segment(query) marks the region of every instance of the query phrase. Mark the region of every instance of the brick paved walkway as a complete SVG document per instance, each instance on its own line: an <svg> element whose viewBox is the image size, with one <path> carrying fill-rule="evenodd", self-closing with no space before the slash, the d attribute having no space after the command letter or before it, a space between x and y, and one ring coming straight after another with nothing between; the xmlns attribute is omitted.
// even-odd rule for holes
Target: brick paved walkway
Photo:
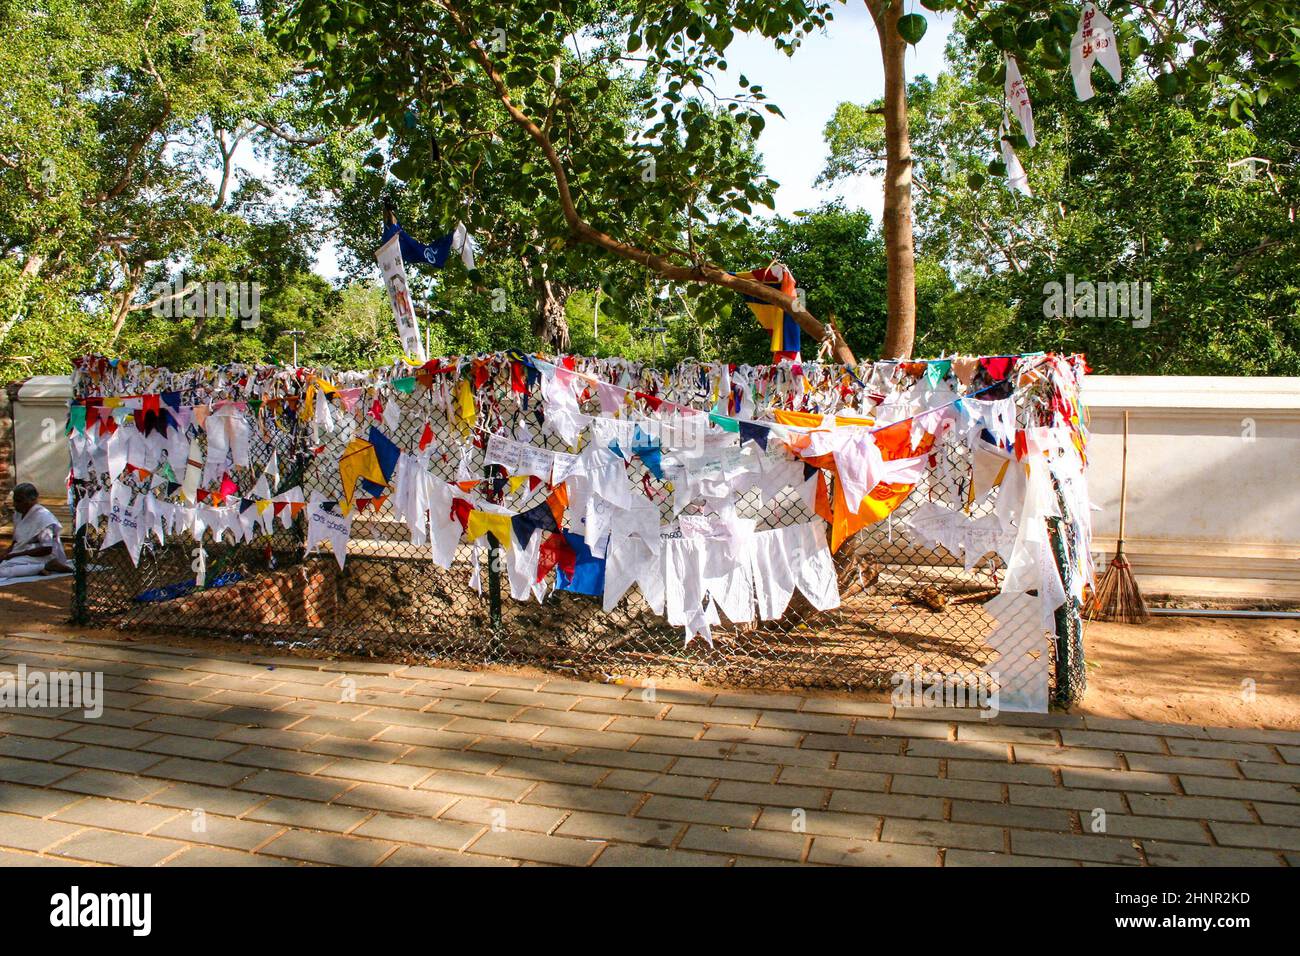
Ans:
<svg viewBox="0 0 1300 956"><path fill-rule="evenodd" d="M466 865L768 865L788 863L879 865L1117 864L1300 865L1300 732L1203 728L1062 715L967 719L951 711L894 712L885 704L797 695L661 690L648 702L639 688L425 667L225 656L220 651L19 634L0 640L0 669L84 669L104 672L108 707L97 721L75 712L4 711L0 722L0 863Z"/></svg>

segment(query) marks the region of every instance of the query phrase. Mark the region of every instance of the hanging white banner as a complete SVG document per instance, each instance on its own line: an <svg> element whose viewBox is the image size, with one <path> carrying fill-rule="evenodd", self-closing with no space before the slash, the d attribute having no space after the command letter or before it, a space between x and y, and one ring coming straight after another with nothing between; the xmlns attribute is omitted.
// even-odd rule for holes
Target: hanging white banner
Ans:
<svg viewBox="0 0 1300 956"><path fill-rule="evenodd" d="M1032 107L1028 93L1014 57L1007 55L1006 60L1006 72L1004 93L1008 108L1018 118L1029 147L1036 145Z"/></svg>
<svg viewBox="0 0 1300 956"><path fill-rule="evenodd" d="M405 353L412 359L424 363L427 359L409 289L399 242L399 235L395 235L376 252L376 258L379 265L394 313L398 333Z"/></svg>
<svg viewBox="0 0 1300 956"><path fill-rule="evenodd" d="M1121 65L1112 21L1099 11L1094 3L1088 2L1083 5L1076 33L1071 42L1070 67L1078 100L1089 100L1094 94L1091 79L1091 74L1094 62L1099 62L1117 83L1121 81Z"/></svg>

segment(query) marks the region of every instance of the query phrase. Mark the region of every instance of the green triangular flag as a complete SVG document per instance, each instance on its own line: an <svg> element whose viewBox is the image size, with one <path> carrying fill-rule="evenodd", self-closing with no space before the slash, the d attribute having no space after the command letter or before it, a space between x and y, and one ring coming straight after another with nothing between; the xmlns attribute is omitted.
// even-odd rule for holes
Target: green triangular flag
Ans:
<svg viewBox="0 0 1300 956"><path fill-rule="evenodd" d="M711 423L719 426L725 431L735 433L739 431L739 423L738 419L725 416L714 413L709 413L709 419Z"/></svg>
<svg viewBox="0 0 1300 956"><path fill-rule="evenodd" d="M391 383L393 387L399 391L409 395L413 393L417 379L411 376L394 378Z"/></svg>

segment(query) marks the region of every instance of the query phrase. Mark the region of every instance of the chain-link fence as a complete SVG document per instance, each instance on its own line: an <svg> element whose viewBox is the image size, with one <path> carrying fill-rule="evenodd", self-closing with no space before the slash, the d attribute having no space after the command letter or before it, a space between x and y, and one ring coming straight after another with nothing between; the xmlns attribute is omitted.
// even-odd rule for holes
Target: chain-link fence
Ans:
<svg viewBox="0 0 1300 956"><path fill-rule="evenodd" d="M797 592L779 620L715 626L712 646L699 639L686 643L682 631L651 610L635 587L607 614L598 597L554 590L541 602L511 600L499 543L490 534L476 546L462 541L449 570L432 564L428 546L416 546L388 497L359 498L343 569L328 550L304 555L304 515L244 542L182 533L144 543L136 566L121 544L101 549L104 529L90 524L77 535L74 619L125 627L213 634L337 654L471 666L502 662L529 664L590 677L686 678L721 685L863 688L888 686L894 675L920 667L925 673L978 674L993 655L985 639L996 623L983 605L998 592L1004 565L993 551L967 569L961 558L922 543L906 521L926 500L966 508L973 450L959 441L937 444L928 473L896 511L850 538L834 556L842 603L832 611L818 611ZM535 446L571 450L542 430L537 401L523 402L512 392L508 366L500 366L478 389L480 415L473 429L450 419L436 389L386 390L402 413L384 432L402 449L416 448L430 422L434 437L429 467L447 483L482 476L472 494L521 512L546 500L548 485L514 487L497 466L484 466L485 434L516 434L523 424ZM278 491L296 486L334 500L342 495L338 458L352 437L365 437L370 412L337 416L341 427L320 436L299 416L262 409L253 428L248 467L232 473L240 495L248 495L274 449L281 467ZM1083 657L1079 608L1071 601L1057 613L1057 640L1045 641L1055 701L1070 702L1083 694ZM819 520L789 487L764 505L756 488L737 495L736 516L757 521L757 531ZM671 494L638 458L628 464L632 482L659 502L665 523L672 518ZM1067 583L1071 562L1067 536L1049 527ZM993 511L997 493L970 508L972 519ZM108 486L101 476L74 489L82 496ZM163 491L142 480L139 493L160 496ZM698 396L665 394L667 400L688 404ZM1024 402L1018 408L1022 424L1035 412ZM594 414L600 409L593 394L582 411ZM205 586L194 586L200 559Z"/></svg>

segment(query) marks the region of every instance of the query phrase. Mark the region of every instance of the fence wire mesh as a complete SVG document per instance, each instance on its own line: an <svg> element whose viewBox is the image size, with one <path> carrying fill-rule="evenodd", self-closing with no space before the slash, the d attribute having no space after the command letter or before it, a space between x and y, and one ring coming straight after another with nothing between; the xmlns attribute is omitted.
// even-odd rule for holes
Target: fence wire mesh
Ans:
<svg viewBox="0 0 1300 956"><path fill-rule="evenodd" d="M713 646L692 640L651 610L635 587L607 614L598 597L553 590L541 603L511 600L496 539L480 547L461 541L449 570L431 564L428 546L416 546L387 498L375 498L355 514L344 569L327 550L304 555L304 516L246 542L186 532L144 542L136 565L121 544L103 549L104 527L90 524L77 533L74 619L83 623L221 636L319 652L461 666L528 664L587 677L679 678L731 686L862 688L886 687L901 672L976 674L994 656L985 639L996 623L983 604L999 592L1004 566L992 551L968 570L961 557L920 542L906 520L927 500L963 509L971 476L972 448L960 442L935 446L947 467L932 467L904 503L886 519L855 534L834 556L842 603L834 610L818 611L797 592L779 620L713 627ZM543 434L535 409L509 400L509 372L499 373L484 387L499 399L468 436L456 427L429 391L391 392L401 411L400 422L385 431L400 448L415 448L427 421L435 424L431 470L446 482L482 475L475 494L520 512L545 500L547 485L513 492L497 466L484 466L483 433L528 428L535 446L570 451L556 436ZM282 472L278 492L296 485L334 500L343 492L337 464L342 449L369 424L364 412L315 444L312 425L293 416L259 415L250 443L248 467L231 472L240 496L248 495L274 450ZM1069 601L1056 614L1056 640L1045 640L1053 699L1060 704L1079 699L1084 689L1082 626L1078 602ZM737 498L737 516L755 519L759 530L819 520L789 487L778 499L762 504L757 489ZM628 464L633 482L657 496L665 522L672 518L671 496L639 459ZM1073 568L1068 535L1049 525L1063 577ZM104 475L73 486L82 497L109 486ZM973 519L992 512L997 493L970 508ZM206 568L203 588L194 586L200 547ZM141 481L139 493L160 496L162 491ZM593 415L600 409L593 395L582 410ZM686 405L698 396L666 395ZM1022 426L1034 412L1019 408Z"/></svg>

